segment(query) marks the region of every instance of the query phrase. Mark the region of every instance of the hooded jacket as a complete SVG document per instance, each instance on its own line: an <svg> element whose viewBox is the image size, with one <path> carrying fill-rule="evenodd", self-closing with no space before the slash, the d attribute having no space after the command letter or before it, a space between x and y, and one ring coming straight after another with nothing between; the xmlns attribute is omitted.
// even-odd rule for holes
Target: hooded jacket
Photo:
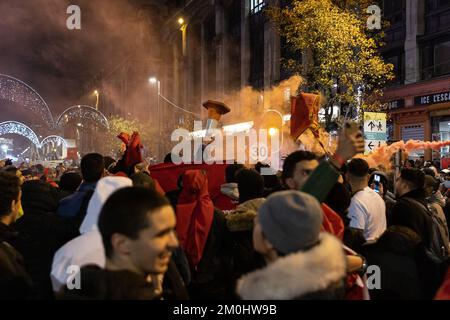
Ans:
<svg viewBox="0 0 450 320"><path fill-rule="evenodd" d="M204 249L210 232L214 216L214 206L209 196L207 182L207 176L198 170L187 170L183 177L183 189L179 197L176 209L177 223L176 229L179 239L181 247L185 250L190 265L195 269L202 258Z"/></svg>
<svg viewBox="0 0 450 320"><path fill-rule="evenodd" d="M244 276L238 281L237 288L237 292L240 297L245 300L282 300L311 299L341 299L344 295L344 281L346 274L346 262L344 252L341 244L338 239L326 233L321 233L319 244L308 250L296 252L279 258L262 269L255 271Z"/></svg>
<svg viewBox="0 0 450 320"><path fill-rule="evenodd" d="M90 264L94 264L104 268L105 262L105 254L101 236L98 230L97 223L102 207L110 195L119 189L132 186L132 182L129 178L119 177L105 177L98 182L94 193L89 203L86 216L80 227L80 231L81 235L62 246L55 254L52 265L51 276L53 291L58 292L63 284L65 284L68 276L66 272L67 268L71 265L76 265L80 267Z"/></svg>

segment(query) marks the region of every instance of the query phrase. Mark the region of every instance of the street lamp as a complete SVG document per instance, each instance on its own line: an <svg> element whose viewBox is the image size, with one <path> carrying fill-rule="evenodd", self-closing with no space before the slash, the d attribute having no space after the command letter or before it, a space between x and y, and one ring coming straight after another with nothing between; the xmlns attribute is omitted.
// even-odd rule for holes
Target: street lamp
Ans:
<svg viewBox="0 0 450 320"><path fill-rule="evenodd" d="M178 24L180 25L180 29L182 33L182 52L183 56L186 56L186 50L187 46L186 43L187 39L186 35L187 29L187 23L185 23L185 21L181 16L178 20Z"/></svg>
<svg viewBox="0 0 450 320"><path fill-rule="evenodd" d="M161 89L161 82L156 77L152 77L150 78L149 79L149 83L152 84L157 84L157 103L158 123L158 131L159 135L158 152L158 156L160 159L161 155L161 122L162 120L160 103Z"/></svg>
<svg viewBox="0 0 450 320"><path fill-rule="evenodd" d="M95 106L96 110L98 110L99 98L99 92L98 90L94 90L93 94L96 96L96 102Z"/></svg>

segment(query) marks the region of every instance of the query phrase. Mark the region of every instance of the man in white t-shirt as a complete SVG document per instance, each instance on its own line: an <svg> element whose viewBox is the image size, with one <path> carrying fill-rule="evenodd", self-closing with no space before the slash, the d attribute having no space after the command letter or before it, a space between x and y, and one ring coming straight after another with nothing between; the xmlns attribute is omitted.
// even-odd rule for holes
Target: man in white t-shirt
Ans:
<svg viewBox="0 0 450 320"><path fill-rule="evenodd" d="M353 196L350 204L348 216L350 220L350 227L354 229L359 230L367 241L377 240L386 229L386 208L382 197L368 186L369 174L369 168L368 164L365 160L356 158L351 160L348 166L347 179L351 186Z"/></svg>

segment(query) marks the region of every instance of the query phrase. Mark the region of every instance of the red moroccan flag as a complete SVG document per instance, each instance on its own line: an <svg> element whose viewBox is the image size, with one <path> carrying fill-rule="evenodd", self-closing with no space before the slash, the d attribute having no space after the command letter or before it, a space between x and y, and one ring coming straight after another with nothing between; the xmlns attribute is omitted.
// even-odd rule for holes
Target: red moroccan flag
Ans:
<svg viewBox="0 0 450 320"><path fill-rule="evenodd" d="M317 137L318 135L318 130L319 126L318 119L318 113L319 109L320 99L319 95L315 94L307 93L302 93L295 97L291 97L291 137L295 140L309 128L310 128Z"/></svg>

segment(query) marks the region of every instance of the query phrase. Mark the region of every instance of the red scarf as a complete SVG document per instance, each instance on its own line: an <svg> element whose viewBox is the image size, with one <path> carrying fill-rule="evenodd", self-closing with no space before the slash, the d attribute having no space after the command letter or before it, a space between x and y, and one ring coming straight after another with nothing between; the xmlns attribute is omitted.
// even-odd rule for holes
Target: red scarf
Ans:
<svg viewBox="0 0 450 320"><path fill-rule="evenodd" d="M187 170L183 177L183 189L179 197L178 203L176 211L177 215L177 224L176 229L180 243L185 251L190 264L195 270L202 257L204 248L211 228L214 212L214 207L209 195L208 190L207 176L199 170Z"/></svg>

